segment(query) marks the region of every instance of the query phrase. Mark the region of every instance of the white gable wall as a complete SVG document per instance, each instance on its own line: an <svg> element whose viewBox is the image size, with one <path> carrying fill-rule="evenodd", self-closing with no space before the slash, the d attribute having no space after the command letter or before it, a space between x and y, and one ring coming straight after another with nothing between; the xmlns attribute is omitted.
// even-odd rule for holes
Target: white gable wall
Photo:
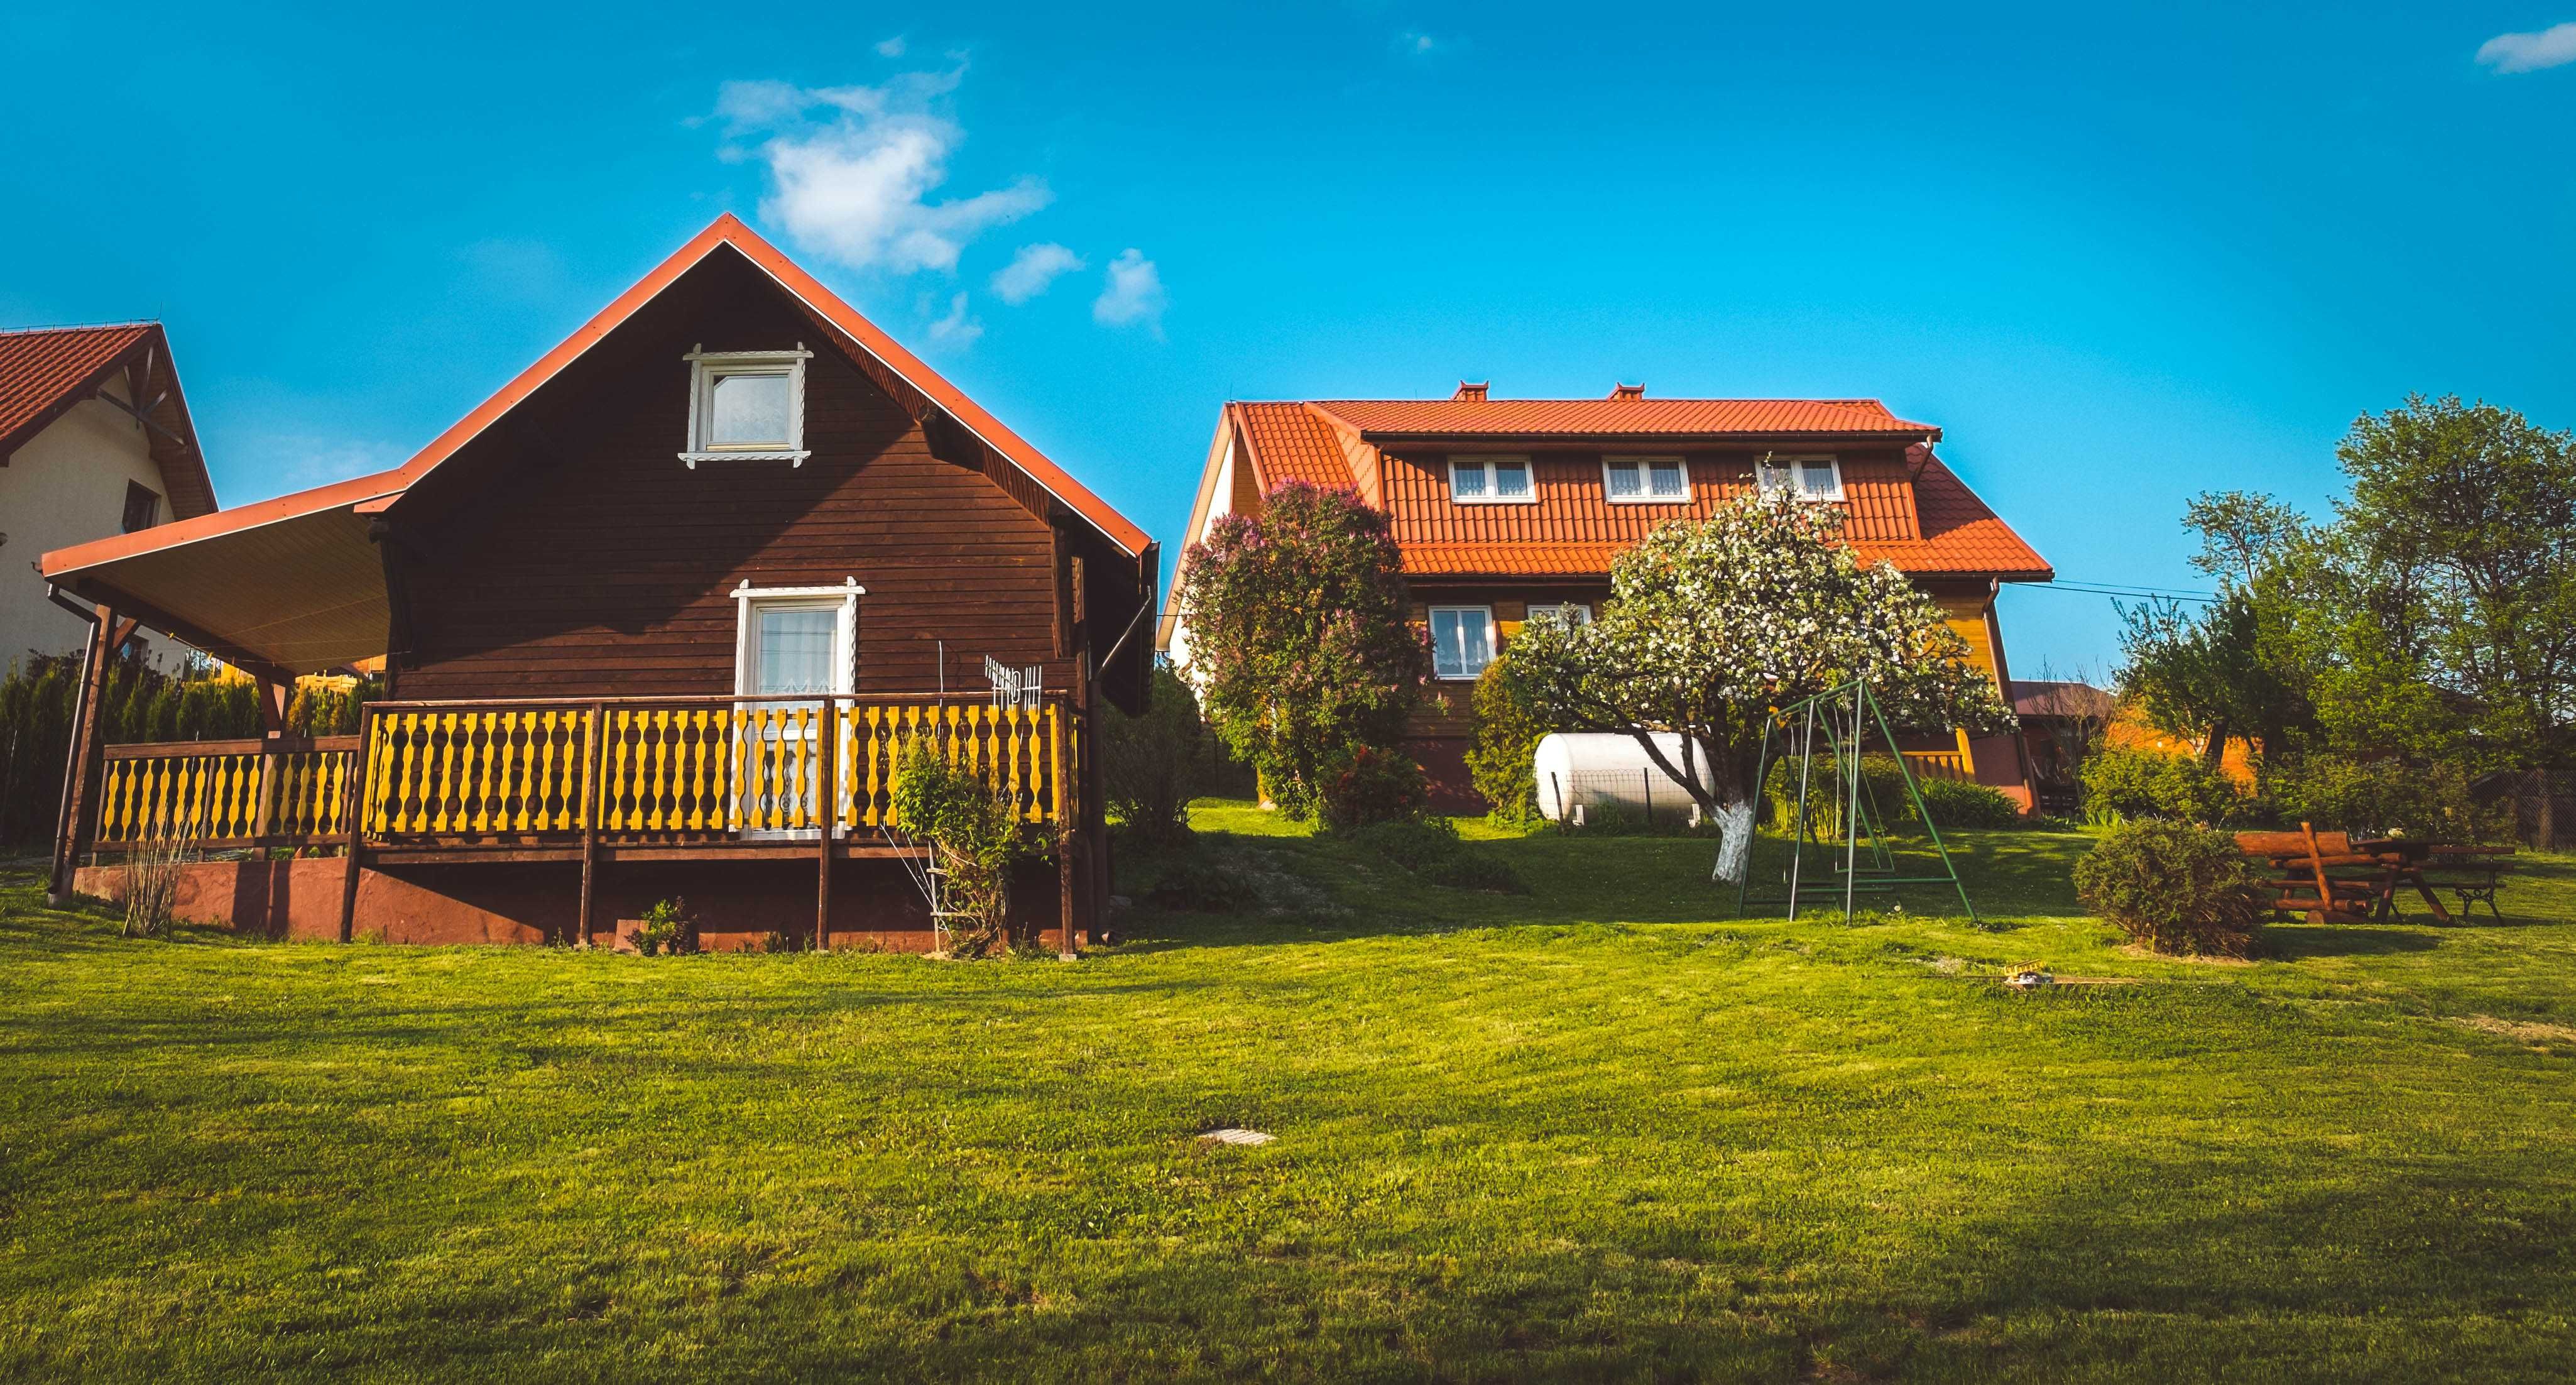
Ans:
<svg viewBox="0 0 2576 1385"><path fill-rule="evenodd" d="M34 566L44 552L121 533L128 482L140 483L162 497L156 522L167 523L173 517L167 488L141 425L109 404L90 399L78 404L17 450L0 469L0 616L0 669L26 663L29 650L48 655L78 651L88 626L47 599L45 583ZM156 667L175 672L181 652L168 637L146 632ZM108 388L120 398L124 393L121 380Z"/></svg>

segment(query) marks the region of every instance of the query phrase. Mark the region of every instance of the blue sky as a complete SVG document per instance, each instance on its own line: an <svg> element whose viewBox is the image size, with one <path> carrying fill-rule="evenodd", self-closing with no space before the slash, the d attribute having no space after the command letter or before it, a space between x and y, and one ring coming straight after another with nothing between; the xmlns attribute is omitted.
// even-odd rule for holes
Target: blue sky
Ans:
<svg viewBox="0 0 2576 1385"><path fill-rule="evenodd" d="M398 463L719 213L737 211L1167 543L1178 534L1221 399L1445 394L1459 378L1492 379L1496 395L1594 395L1641 378L1656 395L1872 395L1946 430L1945 456L2071 580L2195 588L2176 516L2196 490L2251 486L2320 508L2334 489L2333 446L2353 416L2418 390L2484 396L2563 428L2576 409L2576 0L2513 5L1992 9L1895 5L1547 9L1359 3L1304 8L1011 6L443 7L431 17L199 7L98 16L58 6L0 17L11 80L0 86L0 325L164 318L227 504ZM2007 590L2005 626L2018 674L2108 663L2116 624L2102 597Z"/></svg>

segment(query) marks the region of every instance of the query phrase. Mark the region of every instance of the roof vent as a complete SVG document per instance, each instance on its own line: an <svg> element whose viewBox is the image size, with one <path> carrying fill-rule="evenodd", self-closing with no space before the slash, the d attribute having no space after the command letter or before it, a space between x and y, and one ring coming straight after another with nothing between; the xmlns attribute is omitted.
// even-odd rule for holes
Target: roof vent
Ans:
<svg viewBox="0 0 2576 1385"><path fill-rule="evenodd" d="M1461 381L1453 397L1453 401L1487 402L1490 382L1472 382Z"/></svg>
<svg viewBox="0 0 2576 1385"><path fill-rule="evenodd" d="M1612 400L1642 400L1645 395L1645 387L1642 383L1633 385L1622 383L1616 383L1608 398Z"/></svg>

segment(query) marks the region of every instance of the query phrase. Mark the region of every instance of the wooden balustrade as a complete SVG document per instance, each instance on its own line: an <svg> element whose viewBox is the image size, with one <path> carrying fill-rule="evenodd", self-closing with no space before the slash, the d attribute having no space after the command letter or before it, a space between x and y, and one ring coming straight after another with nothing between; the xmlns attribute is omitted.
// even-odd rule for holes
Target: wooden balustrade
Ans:
<svg viewBox="0 0 2576 1385"><path fill-rule="evenodd" d="M345 835L344 807L346 783L358 737L344 736L271 743L255 740L107 747L99 792L99 819L94 841L103 845L129 845L177 838L205 846L310 843Z"/></svg>
<svg viewBox="0 0 2576 1385"><path fill-rule="evenodd" d="M1910 770L1919 778L1936 778L1971 782L1975 779L1968 767L1965 756L1955 751L1932 751L1906 750L1902 753Z"/></svg>
<svg viewBox="0 0 2576 1385"><path fill-rule="evenodd" d="M1080 762L1072 713L1061 696L1029 709L905 694L823 699L679 698L375 704L366 709L360 735L278 745L256 741L109 747L97 845L125 845L178 836L202 846L311 844L347 840L351 774L361 774L355 810L364 841L523 845L592 835L639 843L812 836L828 816L835 834L900 827L891 800L896 761L909 745L927 746L1006 793L1032 827L1074 819ZM827 795L820 782L827 762L835 782Z"/></svg>

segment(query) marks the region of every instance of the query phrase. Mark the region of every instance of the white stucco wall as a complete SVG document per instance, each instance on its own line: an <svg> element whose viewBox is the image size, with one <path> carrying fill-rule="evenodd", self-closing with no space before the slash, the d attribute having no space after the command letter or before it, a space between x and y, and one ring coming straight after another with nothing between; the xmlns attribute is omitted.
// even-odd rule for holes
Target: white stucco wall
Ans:
<svg viewBox="0 0 2576 1385"><path fill-rule="evenodd" d="M162 497L157 522L168 523L172 517L167 486L150 454L146 434L137 422L108 404L93 400L81 402L23 446L0 469L0 575L0 668L24 663L30 650L48 654L78 651L87 628L84 622L49 602L36 564L44 552L121 532L127 483L138 482ZM166 636L146 633L155 665L174 671L181 653Z"/></svg>

